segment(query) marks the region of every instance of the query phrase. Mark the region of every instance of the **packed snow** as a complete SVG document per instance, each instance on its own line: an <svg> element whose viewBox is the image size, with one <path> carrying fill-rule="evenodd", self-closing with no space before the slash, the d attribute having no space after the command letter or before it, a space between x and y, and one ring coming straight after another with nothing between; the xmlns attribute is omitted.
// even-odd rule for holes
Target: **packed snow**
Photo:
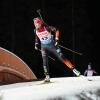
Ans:
<svg viewBox="0 0 100 100"><path fill-rule="evenodd" d="M87 77L81 76L83 77L63 77L55 78L51 78L51 83L45 84L43 84L43 81L39 81L27 82L13 84L5 85L0 86L0 100L100 100L100 76L95 76Z"/></svg>

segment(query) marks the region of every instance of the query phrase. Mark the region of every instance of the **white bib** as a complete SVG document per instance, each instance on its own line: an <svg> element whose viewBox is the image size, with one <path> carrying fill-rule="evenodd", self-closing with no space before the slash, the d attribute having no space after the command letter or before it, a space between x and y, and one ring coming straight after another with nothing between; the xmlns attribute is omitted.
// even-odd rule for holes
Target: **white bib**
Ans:
<svg viewBox="0 0 100 100"><path fill-rule="evenodd" d="M50 32L49 32L45 29L44 31L40 32L36 31L36 34L40 40L42 44L49 44L51 42L51 38L52 36Z"/></svg>

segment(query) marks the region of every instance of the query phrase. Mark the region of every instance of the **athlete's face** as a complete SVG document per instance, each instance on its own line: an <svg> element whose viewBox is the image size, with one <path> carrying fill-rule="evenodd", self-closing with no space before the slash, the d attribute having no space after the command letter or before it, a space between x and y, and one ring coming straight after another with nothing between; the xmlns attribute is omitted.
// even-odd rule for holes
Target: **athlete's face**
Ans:
<svg viewBox="0 0 100 100"><path fill-rule="evenodd" d="M36 29L40 28L42 24L42 23L41 19L37 18L34 18L33 22L34 20L34 25Z"/></svg>
<svg viewBox="0 0 100 100"><path fill-rule="evenodd" d="M90 70L91 69L91 65L88 65L88 69Z"/></svg>

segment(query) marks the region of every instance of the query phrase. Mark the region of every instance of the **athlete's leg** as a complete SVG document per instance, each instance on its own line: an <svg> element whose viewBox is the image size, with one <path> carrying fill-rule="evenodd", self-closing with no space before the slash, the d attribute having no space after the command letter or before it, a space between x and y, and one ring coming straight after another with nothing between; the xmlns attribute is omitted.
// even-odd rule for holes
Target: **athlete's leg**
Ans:
<svg viewBox="0 0 100 100"><path fill-rule="evenodd" d="M60 48L58 47L56 47L52 45L52 48L49 50L52 52L59 58L59 60L63 62L67 67L71 69L76 76L79 76L80 74L80 72L79 71L75 69L75 67L71 62L71 61L64 57L64 55L62 53Z"/></svg>
<svg viewBox="0 0 100 100"><path fill-rule="evenodd" d="M41 50L43 62L43 65L44 73L46 77L45 76L45 81L50 81L49 70L48 61L48 57L47 50L45 46L41 46Z"/></svg>

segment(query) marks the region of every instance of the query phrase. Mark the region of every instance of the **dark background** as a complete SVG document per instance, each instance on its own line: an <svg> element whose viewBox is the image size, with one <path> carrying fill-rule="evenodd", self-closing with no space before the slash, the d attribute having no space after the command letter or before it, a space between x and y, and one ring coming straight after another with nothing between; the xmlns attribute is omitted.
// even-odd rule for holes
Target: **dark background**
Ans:
<svg viewBox="0 0 100 100"><path fill-rule="evenodd" d="M33 18L39 16L36 11L37 9L41 9L41 13L44 20L48 25L52 25L60 29L60 44L68 48L79 52L83 54L84 55L80 55L76 54L64 49L62 49L63 54L75 64L76 68L80 70L83 75L85 69L86 69L89 62L93 63L92 64L93 69L94 69L98 72L98 76L100 73L99 66L100 68L99 59L99 21L100 23L99 16L99 3L95 0L96 1L86 0L36 0L1 0L0 3L0 47L2 47L12 52L18 56L26 62L38 78L42 78L44 77L42 65L42 60L40 52L34 50L34 27L32 21ZM72 72L63 64L57 59L55 57L56 61L49 59L50 73L51 77L60 77L73 76ZM51 56L54 58L53 54Z"/></svg>

